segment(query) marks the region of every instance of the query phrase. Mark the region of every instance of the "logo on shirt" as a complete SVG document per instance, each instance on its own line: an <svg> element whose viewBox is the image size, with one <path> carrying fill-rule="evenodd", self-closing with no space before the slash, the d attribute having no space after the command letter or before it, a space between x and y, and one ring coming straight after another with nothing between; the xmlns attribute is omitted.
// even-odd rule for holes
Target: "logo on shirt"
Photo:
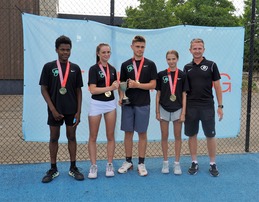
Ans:
<svg viewBox="0 0 259 202"><path fill-rule="evenodd" d="M52 69L53 76L56 77L58 76L58 68L53 68L55 69Z"/></svg>
<svg viewBox="0 0 259 202"><path fill-rule="evenodd" d="M203 65L199 68L202 69L200 70L207 71L208 67L209 66Z"/></svg>
<svg viewBox="0 0 259 202"><path fill-rule="evenodd" d="M75 72L75 70L71 70L71 73Z"/></svg>
<svg viewBox="0 0 259 202"><path fill-rule="evenodd" d="M134 69L132 64L127 66L127 71L130 72L134 70L132 69Z"/></svg>
<svg viewBox="0 0 259 202"><path fill-rule="evenodd" d="M168 76L164 76L162 77L163 83L167 83L169 81Z"/></svg>
<svg viewBox="0 0 259 202"><path fill-rule="evenodd" d="M100 77L100 78L104 78L104 75L102 71L97 72L99 73Z"/></svg>

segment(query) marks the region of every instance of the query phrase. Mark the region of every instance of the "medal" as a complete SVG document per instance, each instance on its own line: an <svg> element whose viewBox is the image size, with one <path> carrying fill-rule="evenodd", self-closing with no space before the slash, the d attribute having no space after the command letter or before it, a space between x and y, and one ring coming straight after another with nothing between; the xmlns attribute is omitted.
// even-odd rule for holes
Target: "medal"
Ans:
<svg viewBox="0 0 259 202"><path fill-rule="evenodd" d="M59 75L61 86L61 88L59 90L60 94L65 95L67 93L67 89L65 87L67 82L70 69L70 64L68 60L66 66L65 76L63 78L63 75L60 62L58 59L56 62L58 69Z"/></svg>
<svg viewBox="0 0 259 202"><path fill-rule="evenodd" d="M67 93L67 89L65 87L61 87L59 90L60 94L65 95Z"/></svg>
<svg viewBox="0 0 259 202"><path fill-rule="evenodd" d="M170 99L173 103L176 99L176 95L175 94L171 94Z"/></svg>
<svg viewBox="0 0 259 202"><path fill-rule="evenodd" d="M137 68L136 62L134 57L133 56L132 60L134 71L135 77L135 81L138 83L140 83L139 80L142 68L143 68L144 61L144 57L142 57L139 65L139 68Z"/></svg>
<svg viewBox="0 0 259 202"><path fill-rule="evenodd" d="M111 95L111 91L107 91L106 93L105 91L105 96L108 97L112 96Z"/></svg>
<svg viewBox="0 0 259 202"><path fill-rule="evenodd" d="M169 82L170 91L171 91L170 99L172 102L176 101L176 96L175 94L177 82L178 74L178 68L176 68L174 78L174 83L172 82L171 71L169 67L167 70L167 71Z"/></svg>

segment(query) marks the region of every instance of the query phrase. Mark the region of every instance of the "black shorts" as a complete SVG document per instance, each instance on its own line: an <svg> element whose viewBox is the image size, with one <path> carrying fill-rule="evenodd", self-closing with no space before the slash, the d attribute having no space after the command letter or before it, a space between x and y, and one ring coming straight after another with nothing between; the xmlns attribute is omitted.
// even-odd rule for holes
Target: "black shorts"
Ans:
<svg viewBox="0 0 259 202"><path fill-rule="evenodd" d="M202 125L203 131L206 137L213 137L216 135L215 128L215 111L214 107L206 108L201 108L187 107L186 112L186 118L184 126L186 136L193 136L197 134L198 134L199 128L199 121L201 121Z"/></svg>
<svg viewBox="0 0 259 202"><path fill-rule="evenodd" d="M63 119L59 121L56 121L53 116L51 112L49 112L48 115L48 119L47 124L51 126L59 126L63 125L64 121L66 125L68 126L72 126L75 124L73 123L75 114L65 114Z"/></svg>

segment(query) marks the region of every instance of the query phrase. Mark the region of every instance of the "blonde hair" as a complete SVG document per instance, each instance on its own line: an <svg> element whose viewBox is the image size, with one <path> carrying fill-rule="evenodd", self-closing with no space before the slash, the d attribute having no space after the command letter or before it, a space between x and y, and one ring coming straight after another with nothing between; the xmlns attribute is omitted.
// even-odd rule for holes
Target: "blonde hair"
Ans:
<svg viewBox="0 0 259 202"><path fill-rule="evenodd" d="M193 43L202 43L204 47L204 43L203 39L199 38L195 38L191 40L190 44L190 48L191 48Z"/></svg>
<svg viewBox="0 0 259 202"><path fill-rule="evenodd" d="M174 54L177 58L178 59L179 59L179 55L177 51L175 50L169 50L168 52L167 50L166 56L167 58L168 54Z"/></svg>

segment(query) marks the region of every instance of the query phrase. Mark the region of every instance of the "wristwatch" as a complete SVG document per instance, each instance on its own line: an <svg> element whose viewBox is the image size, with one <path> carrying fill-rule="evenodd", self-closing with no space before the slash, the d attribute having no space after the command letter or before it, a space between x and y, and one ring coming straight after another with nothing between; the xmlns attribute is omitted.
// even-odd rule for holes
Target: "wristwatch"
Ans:
<svg viewBox="0 0 259 202"><path fill-rule="evenodd" d="M222 108L222 110L224 106L222 105L218 105L218 108Z"/></svg>

